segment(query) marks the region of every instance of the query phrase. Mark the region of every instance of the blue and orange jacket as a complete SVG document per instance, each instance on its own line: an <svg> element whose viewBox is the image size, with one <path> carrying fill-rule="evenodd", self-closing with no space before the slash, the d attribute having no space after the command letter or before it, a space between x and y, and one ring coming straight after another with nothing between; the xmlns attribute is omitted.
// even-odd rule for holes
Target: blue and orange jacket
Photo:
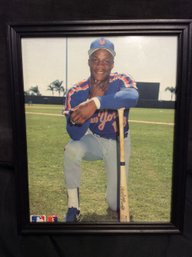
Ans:
<svg viewBox="0 0 192 257"><path fill-rule="evenodd" d="M81 138L87 132L88 128L92 133L104 138L111 139L116 139L118 135L118 120L117 109L125 106L124 119L124 129L125 137L128 133L129 126L128 121L129 108L136 106L138 99L139 95L137 89L135 81L128 75L116 73L112 73L110 76L109 86L108 89L103 96L99 96L98 98L100 102L100 108L93 114L91 118L81 125L75 125L71 124L69 115L66 115L67 125L67 131L73 140L80 140ZM75 85L68 91L65 103L65 111L69 111L76 106L85 101L89 98L89 94L91 86L89 80L84 80L79 83Z"/></svg>

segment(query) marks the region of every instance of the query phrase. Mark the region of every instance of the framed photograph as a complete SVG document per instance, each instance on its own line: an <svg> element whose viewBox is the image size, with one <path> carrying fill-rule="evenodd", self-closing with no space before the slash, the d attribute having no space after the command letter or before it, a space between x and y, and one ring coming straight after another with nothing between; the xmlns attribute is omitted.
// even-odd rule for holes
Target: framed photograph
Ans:
<svg viewBox="0 0 192 257"><path fill-rule="evenodd" d="M191 33L191 20L118 20L92 21L65 21L61 23L13 24L8 25L8 35L10 55L10 72L12 81L10 90L14 131L14 152L16 171L17 203L19 231L23 233L152 233L182 233L185 203L187 143L187 131L189 120L188 114L189 100L188 96L190 83L189 70L191 69L188 57L191 53L190 43ZM109 208L106 195L108 175L103 158L87 158L81 157L80 165L81 169L80 184L78 188L78 201L80 198L80 220L76 222L66 222L66 214L69 209L69 192L66 183L66 169L70 169L68 159L64 158L64 150L71 140L67 126L69 117L66 113L68 101L78 86L89 81L91 69L90 52L91 44L99 40L101 45L109 41L113 43L115 54L114 63L111 67L111 76L118 76L122 80L128 77L133 80L139 94L139 99L136 106L130 108L128 121L131 144L131 155L125 147L125 159L129 155L126 202L129 210L129 220L120 220L120 214L123 208L121 204L121 184L120 179L122 162L118 162L117 173L117 194L118 208L114 211ZM103 114L100 118L100 126L104 127L113 118ZM80 155L74 153L69 157L72 162L78 159ZM114 159L109 157L109 161L113 167ZM82 140L76 133L75 141ZM83 102L84 100L78 96L76 101ZM88 121L94 124L93 117ZM108 139L115 142L119 144L118 140ZM109 149L104 152L107 155Z"/></svg>

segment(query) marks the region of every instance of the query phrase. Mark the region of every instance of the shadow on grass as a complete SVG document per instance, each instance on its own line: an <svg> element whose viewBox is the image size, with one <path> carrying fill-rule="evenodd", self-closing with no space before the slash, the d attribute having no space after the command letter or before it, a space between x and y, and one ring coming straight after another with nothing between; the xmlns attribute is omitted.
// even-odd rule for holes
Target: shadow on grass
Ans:
<svg viewBox="0 0 192 257"><path fill-rule="evenodd" d="M118 224L119 220L118 215L116 212L111 212L109 211L105 214L100 215L96 213L89 213L81 214L81 218L80 222L85 223L83 222L90 223L98 223L113 222L117 222Z"/></svg>
<svg viewBox="0 0 192 257"><path fill-rule="evenodd" d="M116 213L112 212L112 214L109 210L108 214L98 215L100 214L94 213L87 213L82 215L82 213L80 219L80 223L118 223L120 222L119 215ZM134 222L133 215L130 215L130 222Z"/></svg>

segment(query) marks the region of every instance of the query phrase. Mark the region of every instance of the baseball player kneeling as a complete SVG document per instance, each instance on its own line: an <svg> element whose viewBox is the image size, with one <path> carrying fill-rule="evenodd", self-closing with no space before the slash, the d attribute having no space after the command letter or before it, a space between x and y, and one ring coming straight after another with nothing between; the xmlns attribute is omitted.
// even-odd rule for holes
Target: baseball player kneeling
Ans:
<svg viewBox="0 0 192 257"><path fill-rule="evenodd" d="M126 172L128 172L129 157L130 149L130 140L128 120L129 109L137 104L138 98L138 93L135 82L129 75L116 73L112 73L114 62L115 52L113 43L107 39L100 38L91 43L88 53L89 56L88 63L90 70L90 77L86 80L80 82L70 89L67 94L65 106L65 112L67 123L67 131L71 139L66 146L64 152L64 173L68 196L68 210L65 219L66 222L78 222L80 215L80 186L81 170L80 166L82 160L86 160L90 161L103 159L107 177L106 199L109 207L112 211L118 211L118 149L117 145L118 137L118 120L117 109L125 107L124 118L124 129L126 160Z"/></svg>

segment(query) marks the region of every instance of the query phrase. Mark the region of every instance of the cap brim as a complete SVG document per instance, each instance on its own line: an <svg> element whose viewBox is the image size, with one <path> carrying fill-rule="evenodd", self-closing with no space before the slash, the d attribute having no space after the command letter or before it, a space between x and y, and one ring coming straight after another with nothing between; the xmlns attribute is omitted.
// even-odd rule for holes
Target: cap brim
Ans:
<svg viewBox="0 0 192 257"><path fill-rule="evenodd" d="M113 57L117 54L112 50L107 48L96 48L94 49L90 49L88 52L89 57L90 56L95 52L98 50L102 49L107 50Z"/></svg>

